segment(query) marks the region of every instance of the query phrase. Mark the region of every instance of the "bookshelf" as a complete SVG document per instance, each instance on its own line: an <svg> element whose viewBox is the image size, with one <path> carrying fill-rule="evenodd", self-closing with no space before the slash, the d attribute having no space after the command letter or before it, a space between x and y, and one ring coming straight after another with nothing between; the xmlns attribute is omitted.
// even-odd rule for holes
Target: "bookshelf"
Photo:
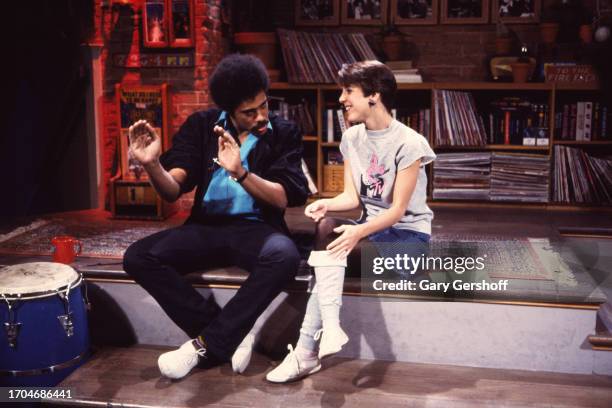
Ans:
<svg viewBox="0 0 612 408"><path fill-rule="evenodd" d="M525 202L441 199L433 199L433 190L434 170L432 165L428 165L429 189L429 202L433 207L446 206L454 206L499 207L503 208L526 207L537 209L586 211L591 210L612 209L611 205L573 202L566 203L553 201L553 190L555 166L555 146L580 149L586 152L604 153L608 156L612 155L612 132L608 130L606 140L579 141L575 140L561 140L556 128L557 113L570 101L583 100L600 101L600 91L596 85L537 83L516 84L512 83L477 82L428 82L411 84L398 84L397 111L403 110L430 109L431 115L426 133L430 144L437 154L453 153L488 152L492 154L538 156L545 158L550 167L547 182L548 202ZM496 98L519 96L532 100L537 104L546 106L546 125L549 140L547 144L535 146L499 143L495 143L477 146L462 146L436 145L435 140L436 123L434 94L436 90L464 92L473 95L477 112ZM339 140L329 141L324 133L326 110L339 108L338 99L340 92L335 84L310 84L272 83L270 87L270 95L292 95L296 98L306 95L314 104L316 120L316 135L308 135L304 137L305 159L319 191L314 197L332 197L339 193L335 191L324 191L323 167L326 163L326 157L329 151L338 150Z"/></svg>
<svg viewBox="0 0 612 408"><path fill-rule="evenodd" d="M436 153L440 152L451 151L548 151L550 148L543 146L535 146L513 145L495 144L490 145L480 146L434 146Z"/></svg>

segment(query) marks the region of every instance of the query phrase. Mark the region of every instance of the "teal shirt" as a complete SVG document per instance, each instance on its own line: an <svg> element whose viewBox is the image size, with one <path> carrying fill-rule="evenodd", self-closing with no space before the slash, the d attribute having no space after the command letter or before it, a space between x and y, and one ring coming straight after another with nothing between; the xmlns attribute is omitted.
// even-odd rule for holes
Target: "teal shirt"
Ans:
<svg viewBox="0 0 612 408"><path fill-rule="evenodd" d="M226 215L243 217L249 219L262 220L261 212L255 202L254 198L244 189L242 185L231 179L229 173L220 166L214 172L210 183L204 196L202 205L206 214L213 215ZM250 132L240 147L240 156L243 168L249 170L247 158L249 154L258 142L258 137ZM222 112L219 118L219 122L224 123L223 127L227 129L226 122L226 113ZM268 129L272 128L270 123L268 123Z"/></svg>

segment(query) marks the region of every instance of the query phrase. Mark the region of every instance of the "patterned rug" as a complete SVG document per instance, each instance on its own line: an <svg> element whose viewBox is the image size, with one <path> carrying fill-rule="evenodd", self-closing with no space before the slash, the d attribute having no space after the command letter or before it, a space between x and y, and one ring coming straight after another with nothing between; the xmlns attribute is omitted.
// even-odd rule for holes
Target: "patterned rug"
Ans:
<svg viewBox="0 0 612 408"><path fill-rule="evenodd" d="M173 221L175 223L142 221L112 220L103 218L77 219L69 218L40 219L0 236L0 253L26 255L51 255L52 251L50 240L57 235L72 235L82 242L82 257L121 259L125 251L131 243L157 232L180 224L183 220ZM553 280L563 275L571 275L571 270L546 238L498 238L465 234L460 235L450 235L438 234L432 239L430 256L450 257L475 257L486 256L486 272L491 279Z"/></svg>
<svg viewBox="0 0 612 408"><path fill-rule="evenodd" d="M142 221L96 220L85 222L81 220L59 219L37 220L27 226L21 227L9 233L0 236L0 253L7 254L34 255L51 255L52 251L51 240L56 235L69 235L81 240L82 252L80 256L118 259L122 259L123 254L130 244L147 236L170 227L165 224Z"/></svg>
<svg viewBox="0 0 612 408"><path fill-rule="evenodd" d="M555 274L561 271L569 271L567 264L558 256L553 256L556 252L547 238L498 238L466 235L460 237L456 236L450 237L446 236L434 237L431 243L431 250L430 257L481 258L484 265L484 270L491 279L519 279L542 280L554 280Z"/></svg>

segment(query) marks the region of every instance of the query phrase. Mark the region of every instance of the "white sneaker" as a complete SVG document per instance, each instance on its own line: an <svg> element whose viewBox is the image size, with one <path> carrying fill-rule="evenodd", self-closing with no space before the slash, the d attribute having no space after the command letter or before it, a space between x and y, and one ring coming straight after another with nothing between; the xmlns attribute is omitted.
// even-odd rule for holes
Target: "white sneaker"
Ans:
<svg viewBox="0 0 612 408"><path fill-rule="evenodd" d="M320 359L336 353L340 351L344 345L348 342L349 338L340 326L336 325L317 331L315 335L315 340L320 339L318 359Z"/></svg>
<svg viewBox="0 0 612 408"><path fill-rule="evenodd" d="M266 375L266 380L275 383L283 383L297 380L319 371L321 368L320 360L317 358L301 360L291 345L288 345L289 354L285 358L282 363Z"/></svg>
<svg viewBox="0 0 612 408"><path fill-rule="evenodd" d="M252 355L253 347L255 340L255 336L249 332L245 337L234 353L231 360L232 366L234 373L243 373L246 369L250 361Z"/></svg>
<svg viewBox="0 0 612 408"><path fill-rule="evenodd" d="M158 366L162 375L172 379L179 379L185 376L198 364L200 357L205 357L206 352L206 348L198 348L197 343L193 340L189 340L176 350L161 354L158 359Z"/></svg>

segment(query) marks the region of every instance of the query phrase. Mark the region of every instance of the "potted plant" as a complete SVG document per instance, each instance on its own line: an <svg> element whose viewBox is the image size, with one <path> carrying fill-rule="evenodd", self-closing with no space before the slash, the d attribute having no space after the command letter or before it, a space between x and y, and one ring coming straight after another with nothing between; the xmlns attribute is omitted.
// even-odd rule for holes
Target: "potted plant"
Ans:
<svg viewBox="0 0 612 408"><path fill-rule="evenodd" d="M382 43L382 48L387 58L387 61L397 61L402 59L404 53L405 43L405 36L394 24L383 26L382 35L383 36Z"/></svg>
<svg viewBox="0 0 612 408"><path fill-rule="evenodd" d="M556 29L555 40L560 43L575 43L580 36L579 32L581 24L592 25L592 15L584 5L582 0L558 0L544 11L542 17L542 22L540 26L543 41L547 32L552 36L552 32ZM589 29L585 28L585 37L587 37ZM559 31L559 27L563 27L563 30Z"/></svg>
<svg viewBox="0 0 612 408"><path fill-rule="evenodd" d="M542 16L542 20L539 26L540 30L540 34L541 40L544 44L553 44L556 42L557 36L559 32L559 11L557 7L553 6L543 11Z"/></svg>
<svg viewBox="0 0 612 408"><path fill-rule="evenodd" d="M277 36L271 21L270 17L272 13L268 2L256 2L252 0L237 0L233 2L234 27L239 27L239 31L236 31L233 36L235 47L241 52L255 55L262 60L268 71L271 81L278 81L281 72L276 68L277 60Z"/></svg>
<svg viewBox="0 0 612 408"><path fill-rule="evenodd" d="M593 39L593 20L594 22L593 16L591 12L585 9L584 8L580 20L580 24L578 32L578 35L582 43L586 44L590 44Z"/></svg>
<svg viewBox="0 0 612 408"><path fill-rule="evenodd" d="M508 55L511 53L512 45L512 38L510 30L502 21L498 21L496 25L496 55Z"/></svg>
<svg viewBox="0 0 612 408"><path fill-rule="evenodd" d="M519 83L524 83L528 81L532 70L533 65L530 58L528 56L527 49L526 45L523 44L521 48L521 54L517 61L511 64L513 78L514 82Z"/></svg>

